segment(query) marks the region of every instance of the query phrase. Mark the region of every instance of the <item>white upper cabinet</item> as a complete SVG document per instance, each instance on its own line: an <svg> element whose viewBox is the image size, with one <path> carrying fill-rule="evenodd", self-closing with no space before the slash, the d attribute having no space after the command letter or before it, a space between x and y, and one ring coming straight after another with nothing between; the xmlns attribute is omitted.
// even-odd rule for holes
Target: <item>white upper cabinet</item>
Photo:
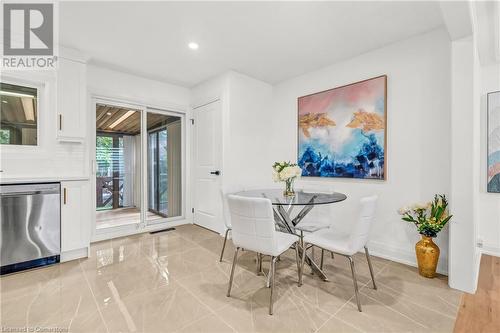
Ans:
<svg viewBox="0 0 500 333"><path fill-rule="evenodd" d="M72 142L82 142L85 140L86 128L86 67L85 63L64 58L58 58L58 64L57 87L57 138L59 141Z"/></svg>

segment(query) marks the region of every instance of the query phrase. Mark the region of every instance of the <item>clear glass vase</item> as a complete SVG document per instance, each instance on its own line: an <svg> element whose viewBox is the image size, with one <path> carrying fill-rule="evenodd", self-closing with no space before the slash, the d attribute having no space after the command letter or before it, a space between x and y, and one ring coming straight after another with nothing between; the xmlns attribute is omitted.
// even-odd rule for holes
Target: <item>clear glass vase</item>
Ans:
<svg viewBox="0 0 500 333"><path fill-rule="evenodd" d="M294 180L293 178L285 181L285 185L284 196L293 196L295 195L294 188Z"/></svg>

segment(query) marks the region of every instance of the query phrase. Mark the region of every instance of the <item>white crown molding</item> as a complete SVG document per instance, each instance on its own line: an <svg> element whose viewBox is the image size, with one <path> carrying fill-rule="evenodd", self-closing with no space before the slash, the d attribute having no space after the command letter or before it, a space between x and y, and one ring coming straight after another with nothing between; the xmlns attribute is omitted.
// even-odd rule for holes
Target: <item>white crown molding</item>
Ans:
<svg viewBox="0 0 500 333"><path fill-rule="evenodd" d="M90 56L76 49L71 48L61 45L59 45L59 57L83 63L87 63L90 59Z"/></svg>

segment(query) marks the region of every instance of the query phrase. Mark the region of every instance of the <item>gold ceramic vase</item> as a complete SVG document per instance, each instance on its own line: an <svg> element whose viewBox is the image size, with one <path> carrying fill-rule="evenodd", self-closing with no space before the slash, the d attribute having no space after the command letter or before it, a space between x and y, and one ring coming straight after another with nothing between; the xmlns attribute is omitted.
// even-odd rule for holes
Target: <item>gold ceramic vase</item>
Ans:
<svg viewBox="0 0 500 333"><path fill-rule="evenodd" d="M432 278L436 276L436 272L437 264L439 259L440 251L439 247L433 242L432 237L422 235L422 239L416 243L415 248L418 265L419 275L429 278Z"/></svg>

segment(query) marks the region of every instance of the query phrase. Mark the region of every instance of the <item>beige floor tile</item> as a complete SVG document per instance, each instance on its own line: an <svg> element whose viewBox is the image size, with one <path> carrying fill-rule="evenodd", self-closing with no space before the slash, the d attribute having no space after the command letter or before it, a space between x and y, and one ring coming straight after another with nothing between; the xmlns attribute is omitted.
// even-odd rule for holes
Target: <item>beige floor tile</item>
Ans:
<svg viewBox="0 0 500 333"><path fill-rule="evenodd" d="M372 299L360 293L360 301L362 306L363 312L359 312L357 308L355 298L351 299L335 316L350 325L364 332L396 332L400 333L405 332L411 332L420 331L427 328L425 326L403 315L379 302Z"/></svg>
<svg viewBox="0 0 500 333"><path fill-rule="evenodd" d="M211 314L196 321L182 328L177 332L188 333L223 333L236 332L229 326L225 323L218 317L212 314Z"/></svg>
<svg viewBox="0 0 500 333"><path fill-rule="evenodd" d="M182 226L177 226L175 231L180 235L185 238L196 243L212 238L221 240L221 238L219 234L195 225L180 225Z"/></svg>
<svg viewBox="0 0 500 333"><path fill-rule="evenodd" d="M113 303L108 305L101 310L106 324L110 332L173 332L211 313L208 307L204 305L185 289L181 287L175 288L163 288L153 291L147 292L118 299Z"/></svg>
<svg viewBox="0 0 500 333"><path fill-rule="evenodd" d="M26 293L24 289L14 289L7 292L2 292L2 297L1 301L2 305L2 325L8 327L43 327L47 328L52 327L67 328L70 324L71 318L96 311L97 309L92 293L86 282L82 272L77 262L72 262L51 267L45 273L52 274L54 270L58 272L50 280L43 279L34 285L38 286ZM26 273L27 276L31 275L39 276L44 274L42 269ZM19 274L7 277L6 281L19 275ZM26 277L21 278L26 281Z"/></svg>
<svg viewBox="0 0 500 333"><path fill-rule="evenodd" d="M262 288L254 292L243 297L236 295L232 295L228 302L227 306L218 310L217 314L225 320L231 326L239 332L313 332L317 329L329 318L328 314L304 301L286 293L278 288L275 299L274 308L274 313L271 317L268 312L270 292L269 288Z"/></svg>
<svg viewBox="0 0 500 333"><path fill-rule="evenodd" d="M212 237L198 241L197 240L197 244L201 247L209 251L215 255L219 257L221 252L224 240L224 237L216 237ZM233 257L235 248L231 240L232 239L228 239L226 243L223 260L228 262L232 262Z"/></svg>
<svg viewBox="0 0 500 333"><path fill-rule="evenodd" d="M333 316L316 332L321 333L329 333L333 332L338 333L360 333L364 332L342 321L334 316Z"/></svg>
<svg viewBox="0 0 500 333"><path fill-rule="evenodd" d="M289 292L294 294L297 297L305 300L314 306L318 307L332 315L338 311L354 294L354 291L352 279L339 275L331 276L328 282L323 281L316 276L306 275L303 278L303 285L299 288L295 279L288 279L290 287ZM287 283L281 279L279 281L281 285Z"/></svg>
<svg viewBox="0 0 500 333"><path fill-rule="evenodd" d="M456 315L453 316L447 315L434 309L433 303L436 302L432 299L427 300L423 299L414 300L414 298L407 296L391 289L380 283L377 290L366 288L362 289L362 293L399 312L419 323L423 326L422 331L439 332L452 332L454 326Z"/></svg>
<svg viewBox="0 0 500 333"><path fill-rule="evenodd" d="M195 274L204 268L213 267L215 268L219 263L219 258L212 253L200 247L196 247L196 248L180 253L159 258L161 265L167 270L169 275L175 278L183 278Z"/></svg>
<svg viewBox="0 0 500 333"><path fill-rule="evenodd" d="M171 279L168 272L162 264L156 264L145 257L142 260L135 263L127 262L103 267L97 270L91 269L85 270L85 275L99 306L102 306L113 301L115 296L125 297L130 295L139 294L148 291L155 290L162 287L169 287L172 283Z"/></svg>
<svg viewBox="0 0 500 333"><path fill-rule="evenodd" d="M456 290L449 288L447 284L447 277L440 275L433 279L424 278L419 275L417 268L397 263L391 262L387 267L377 278L377 282L398 293L405 295L414 300L415 303L442 313L455 318L457 313L461 295L462 293Z"/></svg>
<svg viewBox="0 0 500 333"><path fill-rule="evenodd" d="M227 292L230 273L229 267L222 262L214 267L208 267L186 278L182 278L176 281L194 294L205 304L209 306L212 310L216 310L227 305ZM266 282L265 278L249 272L237 266L234 276L232 290L233 294L243 296L264 286Z"/></svg>
<svg viewBox="0 0 500 333"><path fill-rule="evenodd" d="M99 242L96 247L92 246L89 258L81 259L80 262L84 270L94 270L117 265L123 265L124 263L131 262L133 263L142 260L141 245L140 241L134 243L128 242L109 241L105 242Z"/></svg>
<svg viewBox="0 0 500 333"><path fill-rule="evenodd" d="M24 272L7 275L0 278L0 289L3 302L11 298L16 298L27 294L36 293L45 285L54 279L57 279L60 275L60 269L59 265L55 265L46 267Z"/></svg>
<svg viewBox="0 0 500 333"><path fill-rule="evenodd" d="M152 235L146 239L141 241L141 251L146 255L152 257L162 257L184 252L192 249L197 248L197 244L191 241L190 241L176 233L170 232L165 233L161 233Z"/></svg>
<svg viewBox="0 0 500 333"><path fill-rule="evenodd" d="M75 332L88 333L90 332L95 333L108 332L107 327L104 322L99 311L96 309L93 311L79 313L71 317L70 323L68 324L68 328L69 332Z"/></svg>
<svg viewBox="0 0 500 333"><path fill-rule="evenodd" d="M324 270L331 281L323 281L306 267L303 286L299 287L294 250L284 252L277 264L274 316L268 315L270 289L265 287L266 276L257 276L256 253L249 251L240 251L231 297L227 298L226 293L234 250L232 241L228 240L223 263L219 261L223 238L200 227L190 225L177 227L175 231L151 235L145 234L111 240L92 244L90 258L2 277L0 279L0 322L3 327L18 327L33 326L59 328L69 328L69 332L217 332L403 332L450 332L458 309L461 293L450 289L445 276L429 279L420 277L415 268L374 257L372 259L379 291L371 289L370 275L364 253L355 255L363 312L359 313L356 308L350 268L346 259L338 255L333 259L326 253ZM263 268L265 275L269 270L269 257L264 257ZM315 250L315 261L319 263L320 250Z"/></svg>

